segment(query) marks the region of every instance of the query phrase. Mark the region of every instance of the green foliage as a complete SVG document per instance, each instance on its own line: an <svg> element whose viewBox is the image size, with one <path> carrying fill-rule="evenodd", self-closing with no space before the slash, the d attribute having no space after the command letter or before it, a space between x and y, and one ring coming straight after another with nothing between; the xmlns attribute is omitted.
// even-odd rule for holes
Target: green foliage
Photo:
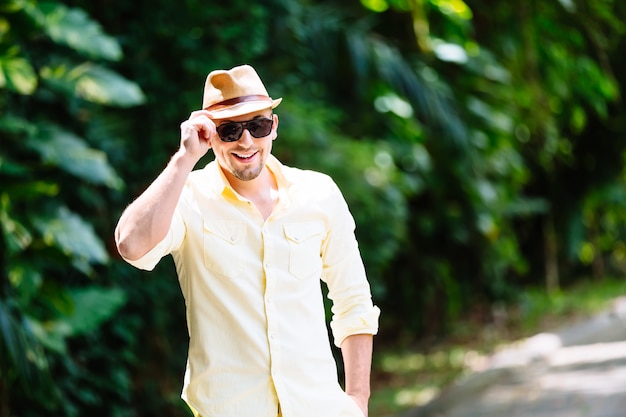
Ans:
<svg viewBox="0 0 626 417"><path fill-rule="evenodd" d="M29 62L25 59L17 57L3 56L0 60L0 87L4 87L22 94L32 94L36 87L37 79L35 72Z"/></svg>
<svg viewBox="0 0 626 417"><path fill-rule="evenodd" d="M136 84L125 79L114 72L89 62L76 66L71 66L66 63L42 68L41 75L51 88L67 96L80 98L87 101L99 104L123 107L134 106L143 102L144 98L143 94Z"/></svg>
<svg viewBox="0 0 626 417"><path fill-rule="evenodd" d="M103 151L93 147L79 134L81 121L92 119L92 103L126 107L142 103L144 98L138 86L102 64L83 60L82 55L92 59L120 60L121 49L117 41L108 35L82 10L69 8L59 3L22 0L5 3L0 14L0 135L2 142L0 154L0 217L2 221L0 285L0 398L12 400L2 406L0 413L3 417L14 407L17 412L33 401L38 405L29 408L28 416L39 408L47 413L68 403L67 396L72 394L54 383L51 374L58 371L59 361L67 367L78 366L67 343L79 336L96 332L101 325L112 318L126 301L125 293L118 289L88 284L88 277L97 280L95 268L110 262L110 256L97 230L97 221L82 214L94 201L86 201L84 196L97 192L122 189L122 182ZM69 404L62 415L71 415Z"/></svg>
<svg viewBox="0 0 626 417"><path fill-rule="evenodd" d="M107 186L111 188L118 189L122 187L122 181L110 165L106 154L102 151L88 147L84 140L70 132L66 131L59 127L49 124L38 129L37 134L32 136L25 141L26 146L39 155L44 164L57 167L77 177L93 184Z"/></svg>
<svg viewBox="0 0 626 417"><path fill-rule="evenodd" d="M33 225L40 235L44 244L49 246L58 248L64 255L71 257L71 264L77 269L86 274L90 273L91 269L90 265L96 263L106 263L108 260L108 255L105 251L101 241L95 234L91 225L87 223L79 216L71 212L66 208L60 205L57 212L53 213L50 217L42 216L34 220Z"/></svg>
<svg viewBox="0 0 626 417"><path fill-rule="evenodd" d="M11 0L0 3L0 283L0 389L9 389L12 415L106 416L189 415L178 396L187 344L184 309L171 261L166 260L147 279L117 258L111 238L120 211L158 174L178 145L178 124L200 106L203 82L208 71L248 62L256 67L272 96L285 98L276 112L281 120L274 153L285 163L328 173L338 182L356 219L357 233L376 301L383 309L380 339L391 342L401 335L410 340L454 330L454 321L478 303L516 302L525 283L542 284L549 264L558 266L563 277L624 272L626 255L624 145L619 139L626 129L622 101L626 72L624 56L624 5L617 1L525 2L465 2L457 0L332 2L280 0L210 4L196 0L175 3L157 0L147 5L125 2ZM20 383L34 388L20 391Z"/></svg>
<svg viewBox="0 0 626 417"><path fill-rule="evenodd" d="M117 40L109 36L102 31L100 25L93 21L82 9L71 9L61 4L53 2L42 2L36 6L26 3L24 10L49 37L56 44L65 45L72 49L93 59L103 59L115 61L122 59L122 50Z"/></svg>
<svg viewBox="0 0 626 417"><path fill-rule="evenodd" d="M79 288L71 289L63 295L57 293L57 296L65 297L60 304L58 299L50 300L56 304L59 315L57 319L42 321L34 319L30 322L33 332L45 347L64 355L68 354L65 340L69 338L95 331L104 322L112 317L126 301L124 292L119 289L110 289L91 286L87 288Z"/></svg>
<svg viewBox="0 0 626 417"><path fill-rule="evenodd" d="M21 317L8 301L0 302L0 334L2 343L0 345L0 364L5 382L19 381L19 389L25 390L33 387L50 386L47 362L41 346L37 341L28 321Z"/></svg>

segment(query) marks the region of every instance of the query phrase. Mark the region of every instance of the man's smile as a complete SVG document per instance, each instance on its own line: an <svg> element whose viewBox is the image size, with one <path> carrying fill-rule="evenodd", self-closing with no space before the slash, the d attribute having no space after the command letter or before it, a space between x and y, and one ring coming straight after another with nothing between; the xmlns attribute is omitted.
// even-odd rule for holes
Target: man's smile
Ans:
<svg viewBox="0 0 626 417"><path fill-rule="evenodd" d="M256 152L251 153L233 152L232 155L233 155L239 160L243 162L248 162L252 160L258 153L258 151L254 151Z"/></svg>

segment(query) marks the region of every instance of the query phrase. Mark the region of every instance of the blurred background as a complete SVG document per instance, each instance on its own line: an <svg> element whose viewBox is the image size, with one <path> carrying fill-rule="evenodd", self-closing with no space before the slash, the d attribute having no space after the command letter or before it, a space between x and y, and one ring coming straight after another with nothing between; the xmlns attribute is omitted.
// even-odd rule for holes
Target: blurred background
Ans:
<svg viewBox="0 0 626 417"><path fill-rule="evenodd" d="M374 360L372 416L392 415L427 400L442 387L472 367L497 344L585 314L626 291L622 278L626 270L626 115L623 98L626 81L626 2L615 0L266 0L262 1L136 0L0 0L0 375L0 417L79 416L105 417L190 416L180 397L187 345L184 305L170 256L151 273L141 272L122 262L114 247L113 230L121 212L160 172L179 145L179 124L200 106L207 72L246 63L255 66L272 97L285 99L277 111L281 124L273 153L284 163L331 174L342 189L357 223L357 233L376 303L383 311Z"/></svg>

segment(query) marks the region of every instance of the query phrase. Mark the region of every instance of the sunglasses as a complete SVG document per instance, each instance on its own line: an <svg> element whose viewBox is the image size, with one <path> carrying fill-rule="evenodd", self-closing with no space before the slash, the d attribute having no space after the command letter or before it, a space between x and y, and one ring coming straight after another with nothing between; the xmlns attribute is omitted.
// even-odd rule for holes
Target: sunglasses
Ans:
<svg viewBox="0 0 626 417"><path fill-rule="evenodd" d="M252 137L257 138L261 138L269 135L273 126L273 119L265 118L258 118L241 122L230 122L219 125L216 130L222 142L234 142L240 139L243 133L244 129L247 129Z"/></svg>

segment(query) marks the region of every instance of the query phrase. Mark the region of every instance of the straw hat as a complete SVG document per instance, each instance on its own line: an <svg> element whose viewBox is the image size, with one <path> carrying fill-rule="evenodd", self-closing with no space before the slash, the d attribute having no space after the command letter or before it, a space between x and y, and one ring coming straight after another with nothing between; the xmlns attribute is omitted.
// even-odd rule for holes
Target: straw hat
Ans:
<svg viewBox="0 0 626 417"><path fill-rule="evenodd" d="M206 80L203 98L203 109L209 112L211 118L218 119L228 118L276 107L280 104L283 98L272 99L268 93L256 71L250 65L241 65L228 70L216 70L209 73Z"/></svg>

